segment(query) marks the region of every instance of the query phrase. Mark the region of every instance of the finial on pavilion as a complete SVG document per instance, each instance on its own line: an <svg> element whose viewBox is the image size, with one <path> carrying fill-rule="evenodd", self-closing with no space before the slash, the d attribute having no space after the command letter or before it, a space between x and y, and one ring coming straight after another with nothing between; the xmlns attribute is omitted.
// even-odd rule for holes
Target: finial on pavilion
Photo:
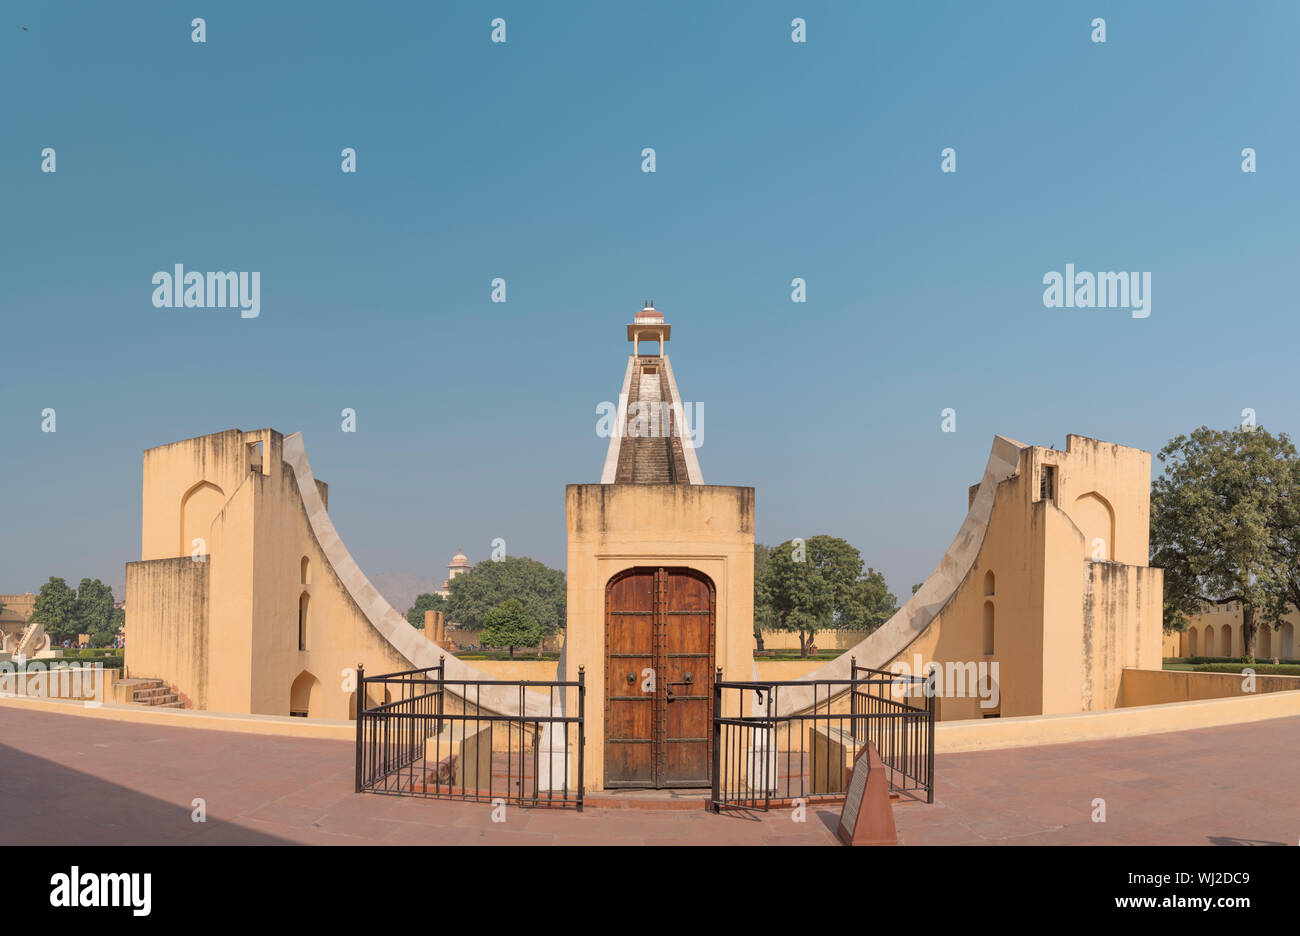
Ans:
<svg viewBox="0 0 1300 936"><path fill-rule="evenodd" d="M627 326L627 339L634 343L634 354L638 354L637 348L641 340L657 340L659 344L659 357L664 355L664 344L670 337L671 326L665 322L663 314L655 308L653 298L644 300L643 308L634 316L634 322Z"/></svg>

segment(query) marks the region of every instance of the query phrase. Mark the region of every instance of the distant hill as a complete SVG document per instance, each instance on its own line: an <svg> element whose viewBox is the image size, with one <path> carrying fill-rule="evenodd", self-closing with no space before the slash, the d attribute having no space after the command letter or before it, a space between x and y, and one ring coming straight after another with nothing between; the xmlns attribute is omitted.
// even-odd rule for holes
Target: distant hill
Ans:
<svg viewBox="0 0 1300 936"><path fill-rule="evenodd" d="M432 592L442 584L429 577L408 574L381 572L369 576L371 582L380 593L400 614L405 615L407 611L414 603L419 594Z"/></svg>
<svg viewBox="0 0 1300 936"><path fill-rule="evenodd" d="M381 594L400 614L404 615L413 604L419 594L431 592L440 586L441 582L428 577L408 574L381 572L369 577L372 583ZM123 583L111 586L115 599L120 601L125 599L125 587Z"/></svg>

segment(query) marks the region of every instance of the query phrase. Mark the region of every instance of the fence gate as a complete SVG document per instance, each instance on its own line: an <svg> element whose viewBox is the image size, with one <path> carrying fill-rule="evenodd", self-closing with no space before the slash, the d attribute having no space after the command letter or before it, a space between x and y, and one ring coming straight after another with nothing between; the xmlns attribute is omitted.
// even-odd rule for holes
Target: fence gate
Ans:
<svg viewBox="0 0 1300 936"><path fill-rule="evenodd" d="M371 676L358 666L356 741L356 792L492 802L499 799L520 806L572 806L582 810L585 736L585 675L581 668L577 682L550 681L445 680L445 663L435 667ZM518 716L496 714L483 707L484 696L499 697L501 687L516 694ZM565 692L570 703L576 695L576 714L526 714L526 700L545 693L549 703L539 710L549 713L564 712Z"/></svg>
<svg viewBox="0 0 1300 936"><path fill-rule="evenodd" d="M797 798L806 802L842 802L854 758L868 742L874 743L889 774L890 791L913 797L923 791L927 802L933 802L935 700L932 680L860 667L853 660L850 680L723 682L719 671L714 687L712 801L715 812L726 806L768 810L772 805L791 805ZM782 714L782 697L812 689L812 703L794 714Z"/></svg>

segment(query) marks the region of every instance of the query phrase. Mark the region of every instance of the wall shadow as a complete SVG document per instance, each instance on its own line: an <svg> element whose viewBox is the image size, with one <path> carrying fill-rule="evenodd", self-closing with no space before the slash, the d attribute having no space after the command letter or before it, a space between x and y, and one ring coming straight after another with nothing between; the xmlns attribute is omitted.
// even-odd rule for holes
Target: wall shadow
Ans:
<svg viewBox="0 0 1300 936"><path fill-rule="evenodd" d="M0 845L286 845L298 843L209 817L206 822L193 822L190 810L0 743L0 803L4 803L4 815L0 825Z"/></svg>

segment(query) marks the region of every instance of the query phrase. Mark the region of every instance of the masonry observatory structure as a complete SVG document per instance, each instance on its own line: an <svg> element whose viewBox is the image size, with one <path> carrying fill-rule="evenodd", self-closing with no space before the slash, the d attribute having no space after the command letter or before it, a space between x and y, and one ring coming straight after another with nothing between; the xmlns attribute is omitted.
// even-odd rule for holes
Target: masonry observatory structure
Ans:
<svg viewBox="0 0 1300 936"><path fill-rule="evenodd" d="M588 707L588 776L601 787L702 787L710 783L714 679L720 666L726 679L750 679L753 665L753 572L754 488L704 484L666 346L672 327L649 301L626 328L631 345L600 484L572 484L566 490L568 609L565 661L568 680L584 665L592 694L599 692L601 704Z"/></svg>
<svg viewBox="0 0 1300 936"><path fill-rule="evenodd" d="M754 599L755 492L753 487L705 484L691 419L666 351L673 329L651 300L626 325L627 354L599 482L570 484L565 489L567 617L562 654L547 678L570 684L551 693L500 679L500 672L461 661L447 647L443 631L418 631L380 595L350 554L327 513L332 490L312 473L301 434L233 429L147 449L143 457L141 559L127 564L127 676L164 682L188 709L345 722L387 705L397 685L372 676L362 701L349 674L438 673L447 686L442 712L503 717L492 732L461 733L449 760L433 755L428 774L500 755L502 745L527 746L537 789L572 788L577 751L583 750L582 789L707 787L713 779L715 720L754 716L755 691L736 684L755 680ZM953 499L966 501L966 517L933 572L893 616L828 663L811 662L757 715L785 719L788 743L811 744L794 715L847 712L848 698L817 698L812 681L855 679L853 666L923 674L938 666L944 677L933 713L943 721L1083 713L1133 704L1138 680L1161 666L1161 571L1148 567L1150 455L1140 450L1070 434L1063 451L995 436L981 480ZM769 741L749 739L737 771L749 784L775 751ZM454 560L448 578L471 569L463 553ZM576 724L581 679L584 745ZM888 536L872 541L872 551L888 551ZM533 720L526 733L503 724ZM823 750L841 742L822 732Z"/></svg>

